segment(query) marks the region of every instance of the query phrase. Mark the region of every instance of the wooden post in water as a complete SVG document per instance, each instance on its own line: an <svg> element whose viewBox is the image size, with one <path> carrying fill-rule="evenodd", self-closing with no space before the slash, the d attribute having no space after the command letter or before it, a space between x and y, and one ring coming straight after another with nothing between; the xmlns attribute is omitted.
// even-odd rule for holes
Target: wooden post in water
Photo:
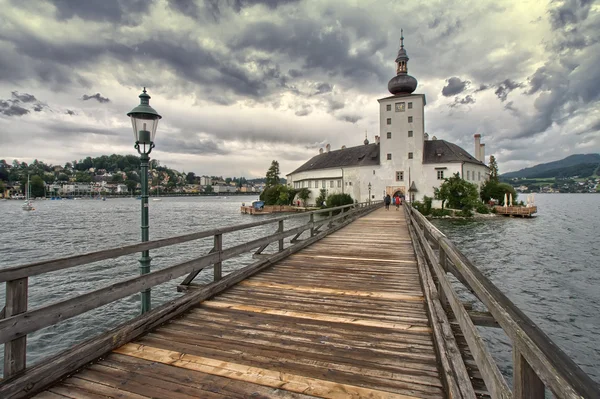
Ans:
<svg viewBox="0 0 600 399"><path fill-rule="evenodd" d="M284 220L280 220L278 226L278 233L283 233L284 229ZM283 238L279 240L279 252L283 251L284 249L284 240Z"/></svg>
<svg viewBox="0 0 600 399"><path fill-rule="evenodd" d="M27 311L28 301L28 277L23 278L6 282L6 294L5 317L7 318ZM5 343L4 356L4 380L24 370L26 366L26 347L27 335Z"/></svg>
<svg viewBox="0 0 600 399"><path fill-rule="evenodd" d="M544 384L540 379L524 357L522 355L515 341L513 344L513 389L514 399L545 399L545 388Z"/></svg>
<svg viewBox="0 0 600 399"><path fill-rule="evenodd" d="M214 237L214 251L220 254L219 259L221 259L223 239L221 234L216 234ZM216 282L222 279L222 263L220 260L219 262L215 262L214 267L214 281Z"/></svg>

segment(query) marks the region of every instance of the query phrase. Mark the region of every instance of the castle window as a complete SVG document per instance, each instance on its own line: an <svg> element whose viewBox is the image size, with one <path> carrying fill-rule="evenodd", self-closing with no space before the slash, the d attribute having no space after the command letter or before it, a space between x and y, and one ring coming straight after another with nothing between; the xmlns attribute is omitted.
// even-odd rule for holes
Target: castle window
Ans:
<svg viewBox="0 0 600 399"><path fill-rule="evenodd" d="M373 169L373 175L377 174L376 173L375 169L374 171Z"/></svg>
<svg viewBox="0 0 600 399"><path fill-rule="evenodd" d="M324 180L322 180L322 183L321 188L326 188L326 181Z"/></svg>
<svg viewBox="0 0 600 399"><path fill-rule="evenodd" d="M481 173L479 170L478 175L478 181L481 181Z"/></svg>
<svg viewBox="0 0 600 399"><path fill-rule="evenodd" d="M343 181L339 180L337 182L337 187L340 188L341 188L342 184L342 182Z"/></svg>
<svg viewBox="0 0 600 399"><path fill-rule="evenodd" d="M470 171L467 171L467 179L465 180L470 180Z"/></svg>
<svg viewBox="0 0 600 399"><path fill-rule="evenodd" d="M334 182L332 179L330 182L330 188L333 188L334 186Z"/></svg>
<svg viewBox="0 0 600 399"><path fill-rule="evenodd" d="M387 132L387 139L391 139L392 135L392 133L391 132Z"/></svg>
<svg viewBox="0 0 600 399"><path fill-rule="evenodd" d="M414 117L410 116L408 118L408 123L412 123L413 122L413 118Z"/></svg>
<svg viewBox="0 0 600 399"><path fill-rule="evenodd" d="M392 159L392 155L393 154L389 153L387 155L387 160L391 160Z"/></svg>
<svg viewBox="0 0 600 399"><path fill-rule="evenodd" d="M413 154L414 153L410 152L408 154L408 159L413 159Z"/></svg>
<svg viewBox="0 0 600 399"><path fill-rule="evenodd" d="M444 171L442 170L438 170L437 173L437 179L439 180L443 180L444 178Z"/></svg>
<svg viewBox="0 0 600 399"><path fill-rule="evenodd" d="M391 118L387 118L387 123L386 121L387 125L391 125Z"/></svg>
<svg viewBox="0 0 600 399"><path fill-rule="evenodd" d="M403 181L403 171L397 171L396 174L396 181Z"/></svg>
<svg viewBox="0 0 600 399"><path fill-rule="evenodd" d="M308 182L308 188L311 188L312 185L310 179Z"/></svg>
<svg viewBox="0 0 600 399"><path fill-rule="evenodd" d="M413 131L411 130L409 131L408 132L408 137L413 137Z"/></svg>
<svg viewBox="0 0 600 399"><path fill-rule="evenodd" d="M391 104L387 104L386 107L386 111L391 111Z"/></svg>
<svg viewBox="0 0 600 399"><path fill-rule="evenodd" d="M412 109L413 107L413 103L412 102L408 102L408 109Z"/></svg>

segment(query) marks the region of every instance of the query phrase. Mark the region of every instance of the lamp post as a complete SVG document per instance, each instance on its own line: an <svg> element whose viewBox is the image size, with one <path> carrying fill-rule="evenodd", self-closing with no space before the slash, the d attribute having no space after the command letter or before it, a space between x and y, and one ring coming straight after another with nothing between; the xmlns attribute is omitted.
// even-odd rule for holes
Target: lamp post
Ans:
<svg viewBox="0 0 600 399"><path fill-rule="evenodd" d="M140 100L140 104L127 114L131 119L135 141L135 148L140 155L141 167L141 242L149 241L148 193L148 173L149 155L152 149L155 147L154 142L158 122L162 117L148 104L151 97L147 94L145 86L143 91L139 96ZM148 288L141 292L141 314L148 312L151 308L151 290ZM150 272L150 268L151 258L148 250L142 252L142 256L139 260L140 264L140 275L146 274Z"/></svg>
<svg viewBox="0 0 600 399"><path fill-rule="evenodd" d="M371 186L372 188L370 181L368 185L369 196L368 200L369 206L371 203Z"/></svg>

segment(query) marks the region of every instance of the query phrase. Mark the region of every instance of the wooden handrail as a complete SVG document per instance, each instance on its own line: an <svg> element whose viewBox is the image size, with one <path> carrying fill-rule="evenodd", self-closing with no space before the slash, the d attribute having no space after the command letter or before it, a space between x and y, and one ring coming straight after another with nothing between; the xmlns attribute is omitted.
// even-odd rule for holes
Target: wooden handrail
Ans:
<svg viewBox="0 0 600 399"><path fill-rule="evenodd" d="M5 378L22 372L25 368L26 342L27 334L55 324L83 313L190 273L196 273L209 266L214 265L214 283L222 280L221 269L222 261L238 256L255 248L278 242L279 253L284 253L284 239L290 236L297 236L308 230L312 232L315 228L327 224L331 227L335 221L338 225L346 223L345 219L359 216L363 213L378 206L374 203L369 207L354 204L310 212L309 223L283 231L283 222L294 217L304 216L304 214L286 216L255 222L204 231L150 242L111 249L65 258L14 267L0 271L0 275L7 283L6 318L0 319L0 343L5 343ZM78 296L33 309L27 309L27 295L28 277L44 273L121 256L149 249L162 247L214 236L214 248L207 254L188 261L136 277L125 279L111 285L82 294ZM223 248L223 234L238 231L277 222L278 229L275 233L227 248ZM343 211L339 214L326 219L314 221L314 214L329 213L330 209ZM317 236L327 235L328 230ZM274 258L277 253L266 259Z"/></svg>
<svg viewBox="0 0 600 399"><path fill-rule="evenodd" d="M94 262L115 258L140 252L164 247L218 235L270 224L285 220L323 213L327 213L331 210L349 209L354 208L355 204L351 204L332 208L328 208L307 212L273 218L244 224L228 226L219 228L162 239L154 240L126 246L112 248L94 252L55 259L48 260L0 269L0 283L50 272L69 268Z"/></svg>
<svg viewBox="0 0 600 399"><path fill-rule="evenodd" d="M447 269L454 273L459 280L465 282L478 298L487 308L495 320L512 340L516 372L514 398L544 398L544 385L560 398L600 398L600 387L529 318L484 275L461 252L422 215L409 205L407 210L413 224L419 229L426 230L455 267ZM447 280L446 274L436 270L436 277L441 280ZM430 246L426 239L422 236L423 245ZM474 350L469 343L469 349Z"/></svg>

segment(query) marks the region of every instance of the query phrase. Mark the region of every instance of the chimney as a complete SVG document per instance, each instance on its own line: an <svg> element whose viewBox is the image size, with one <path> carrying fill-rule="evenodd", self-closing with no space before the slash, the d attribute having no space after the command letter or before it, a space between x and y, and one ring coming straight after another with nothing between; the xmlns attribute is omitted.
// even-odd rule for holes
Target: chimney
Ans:
<svg viewBox="0 0 600 399"><path fill-rule="evenodd" d="M485 144L480 144L480 157L481 157L480 161L485 164Z"/></svg>
<svg viewBox="0 0 600 399"><path fill-rule="evenodd" d="M377 135L376 134L375 139L376 144L379 144L380 142L380 137Z"/></svg>
<svg viewBox="0 0 600 399"><path fill-rule="evenodd" d="M475 151L473 155L477 160L481 161L480 152L480 141L481 135L479 134L475 134L474 137L474 147Z"/></svg>
<svg viewBox="0 0 600 399"><path fill-rule="evenodd" d="M330 152L330 144L327 144L326 147L326 152Z"/></svg>
<svg viewBox="0 0 600 399"><path fill-rule="evenodd" d="M432 141L433 141L437 140L437 137L436 136L432 136Z"/></svg>
<svg viewBox="0 0 600 399"><path fill-rule="evenodd" d="M319 150L319 154L323 154L323 148L320 148Z"/></svg>
<svg viewBox="0 0 600 399"><path fill-rule="evenodd" d="M344 146L343 144L341 148L342 150L346 148L345 144Z"/></svg>
<svg viewBox="0 0 600 399"><path fill-rule="evenodd" d="M424 139L426 142L429 138L429 136L427 132L425 132L424 135Z"/></svg>

